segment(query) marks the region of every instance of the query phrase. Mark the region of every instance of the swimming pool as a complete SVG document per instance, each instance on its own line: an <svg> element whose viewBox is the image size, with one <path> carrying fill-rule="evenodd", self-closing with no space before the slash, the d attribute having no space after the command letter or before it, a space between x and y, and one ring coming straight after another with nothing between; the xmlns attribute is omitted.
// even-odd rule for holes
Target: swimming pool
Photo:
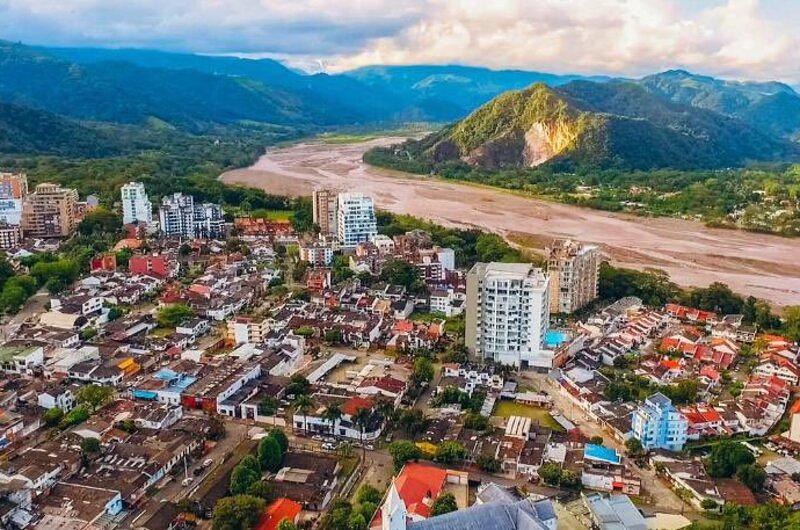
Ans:
<svg viewBox="0 0 800 530"><path fill-rule="evenodd" d="M555 348L568 341L569 341L570 337L566 332L557 330L547 330L545 337L545 346L549 348Z"/></svg>

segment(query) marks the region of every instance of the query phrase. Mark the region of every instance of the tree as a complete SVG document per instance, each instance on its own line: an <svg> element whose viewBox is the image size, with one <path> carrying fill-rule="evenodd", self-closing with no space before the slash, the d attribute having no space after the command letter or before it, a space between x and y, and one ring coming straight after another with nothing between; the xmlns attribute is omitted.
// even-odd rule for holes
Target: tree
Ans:
<svg viewBox="0 0 800 530"><path fill-rule="evenodd" d="M706 510L714 510L719 508L719 505L713 500L709 498L704 498L701 503L701 507Z"/></svg>
<svg viewBox="0 0 800 530"><path fill-rule="evenodd" d="M300 395L309 394L311 386L309 381L303 376L299 374L296 374L291 377L288 385L287 385L285 390L287 395L296 397Z"/></svg>
<svg viewBox="0 0 800 530"><path fill-rule="evenodd" d="M356 496L356 503L362 504L366 502L370 502L376 504L380 503L382 499L381 492L372 486L368 484L363 484L359 489Z"/></svg>
<svg viewBox="0 0 800 530"><path fill-rule="evenodd" d="M427 427L428 421L421 410L417 409L404 409L400 415L398 422L405 432L413 439L419 434L425 431Z"/></svg>
<svg viewBox="0 0 800 530"><path fill-rule="evenodd" d="M94 384L90 384L82 387L76 392L76 398L77 402L89 406L92 413L111 399L114 393L113 388Z"/></svg>
<svg viewBox="0 0 800 530"><path fill-rule="evenodd" d="M784 309L785 333L788 339L793 341L800 342L800 306L791 306Z"/></svg>
<svg viewBox="0 0 800 530"><path fill-rule="evenodd" d="M281 466L283 454L279 443L273 436L266 436L260 442L258 448L258 459L262 469L265 469L273 472L277 472Z"/></svg>
<svg viewBox="0 0 800 530"><path fill-rule="evenodd" d="M486 455L481 455L477 458L477 462L476 462L480 469L488 473L495 473L501 470L501 462L496 458L492 456Z"/></svg>
<svg viewBox="0 0 800 530"><path fill-rule="evenodd" d="M232 470L229 486L230 494L237 495L246 494L250 489L252 485L260 481L261 477L260 472L255 470L252 466L240 463Z"/></svg>
<svg viewBox="0 0 800 530"><path fill-rule="evenodd" d="M744 484L754 493L763 493L767 475L765 470L755 464L746 464L738 467L736 474L737 478Z"/></svg>
<svg viewBox="0 0 800 530"><path fill-rule="evenodd" d="M561 467L557 463L551 462L543 463L538 470L538 476L547 484L553 486L557 486L560 484L562 472Z"/></svg>
<svg viewBox="0 0 800 530"><path fill-rule="evenodd" d="M266 396L262 398L258 405L258 413L263 416L273 416L277 413L279 406L279 401L275 398L271 396Z"/></svg>
<svg viewBox="0 0 800 530"><path fill-rule="evenodd" d="M458 507L454 495L451 493L443 493L435 500L432 506L432 516L437 516L452 512L457 511Z"/></svg>
<svg viewBox="0 0 800 530"><path fill-rule="evenodd" d="M466 457L467 452L463 445L455 441L444 441L438 445L434 461L445 464L452 464L457 462Z"/></svg>
<svg viewBox="0 0 800 530"><path fill-rule="evenodd" d="M371 409L364 407L358 409L353 420L359 431L359 438L362 448L362 460L365 459L365 453L366 449L363 438L371 420L373 413Z"/></svg>
<svg viewBox="0 0 800 530"><path fill-rule="evenodd" d="M644 455L644 449L642 444L640 440L636 438L631 437L625 442L625 446L626 450L628 456L634 458Z"/></svg>
<svg viewBox="0 0 800 530"><path fill-rule="evenodd" d="M289 447L289 442L288 438L281 428L275 427L270 432L270 437L274 438L278 443L281 449L281 452L284 454L288 451Z"/></svg>
<svg viewBox="0 0 800 530"><path fill-rule="evenodd" d="M303 418L303 430L306 431L308 430L307 414L310 412L313 407L313 402L310 396L305 394L301 394L294 400L293 405L294 410L296 414L300 414Z"/></svg>
<svg viewBox="0 0 800 530"><path fill-rule="evenodd" d="M425 285L421 278L418 268L404 260L395 259L391 259L383 266L380 276L381 280L390 284L404 286L410 291L416 293L424 291Z"/></svg>
<svg viewBox="0 0 800 530"><path fill-rule="evenodd" d="M156 316L156 319L159 325L164 328L174 328L182 322L195 314L193 310L186 304L170 304L159 309Z"/></svg>
<svg viewBox="0 0 800 530"><path fill-rule="evenodd" d="M589 443L592 444L598 445L602 445L604 440L602 436L592 436L590 439Z"/></svg>
<svg viewBox="0 0 800 530"><path fill-rule="evenodd" d="M288 519L284 518L279 524L277 528L277 530L298 530L297 527L294 522L293 522Z"/></svg>
<svg viewBox="0 0 800 530"><path fill-rule="evenodd" d="M100 442L99 438L90 437L84 438L81 442L81 451L86 454L94 454L99 452L101 448Z"/></svg>
<svg viewBox="0 0 800 530"><path fill-rule="evenodd" d="M336 423L340 420L343 414L341 409L337 404L332 404L326 408L323 414L323 419L329 422L329 431L333 434L335 427Z"/></svg>
<svg viewBox="0 0 800 530"><path fill-rule="evenodd" d="M275 489L273 485L259 480L251 484L246 493L246 494L261 498L267 502L273 501L276 497Z"/></svg>
<svg viewBox="0 0 800 530"><path fill-rule="evenodd" d="M208 421L208 425L207 436L210 440L215 441L221 440L225 436L226 432L224 423L221 419L216 416L212 416Z"/></svg>
<svg viewBox="0 0 800 530"><path fill-rule="evenodd" d="M251 530L258 524L265 506L265 500L249 495L237 495L235 496L222 498L217 503L214 509L212 523L212 530Z"/></svg>
<svg viewBox="0 0 800 530"><path fill-rule="evenodd" d="M52 408L47 410L43 416L46 426L53 427L59 424L62 420L64 416L63 410L57 407Z"/></svg>
<svg viewBox="0 0 800 530"><path fill-rule="evenodd" d="M425 357L417 357L414 362L414 367L413 376L418 381L428 383L433 380L435 373L431 360Z"/></svg>
<svg viewBox="0 0 800 530"><path fill-rule="evenodd" d="M80 234L88 236L107 234L117 234L121 232L123 224L121 216L102 207L98 207L86 213L83 219L78 225L77 229Z"/></svg>
<svg viewBox="0 0 800 530"><path fill-rule="evenodd" d="M737 471L740 466L752 464L755 462L755 458L751 452L743 445L737 442L729 440L723 440L712 448L709 456L706 461L706 469L710 476L716 478L725 478L732 477Z"/></svg>
<svg viewBox="0 0 800 530"><path fill-rule="evenodd" d="M571 470L567 469L562 471L559 481L559 486L566 488L575 488L581 483L580 479L576 473Z"/></svg>
<svg viewBox="0 0 800 530"><path fill-rule="evenodd" d="M388 450L393 459L394 467L396 472L400 471L406 462L420 458L420 450L413 442L406 440L398 440L389 445Z"/></svg>

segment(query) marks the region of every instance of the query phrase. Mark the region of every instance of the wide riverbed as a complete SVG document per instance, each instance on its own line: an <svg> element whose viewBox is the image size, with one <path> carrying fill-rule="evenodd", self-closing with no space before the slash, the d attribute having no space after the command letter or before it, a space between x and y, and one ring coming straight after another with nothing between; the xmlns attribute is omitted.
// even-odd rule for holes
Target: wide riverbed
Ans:
<svg viewBox="0 0 800 530"><path fill-rule="evenodd" d="M374 145L384 145L402 140L398 138L383 138L367 142L348 144L303 143L269 150L253 167L227 172L221 177L224 182L261 188L270 193L289 195L309 195L314 187L325 186L345 191L361 191L374 197L378 207L394 212L415 215L450 227L478 227L509 237L515 241L525 240L533 246L541 246L556 237L567 237L599 245L614 264L639 269L650 267L666 270L673 280L682 285L705 286L714 281L725 282L736 291L768 300L776 306L800 304L800 240L732 230L708 228L699 223L673 219L648 219L587 209L522 197L504 191L396 173L368 166L361 161L363 152Z"/></svg>

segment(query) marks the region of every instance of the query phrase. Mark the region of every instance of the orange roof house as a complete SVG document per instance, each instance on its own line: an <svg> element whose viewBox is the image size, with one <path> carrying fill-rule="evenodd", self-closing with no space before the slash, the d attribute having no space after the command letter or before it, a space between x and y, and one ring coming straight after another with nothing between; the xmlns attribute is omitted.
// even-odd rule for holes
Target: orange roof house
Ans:
<svg viewBox="0 0 800 530"><path fill-rule="evenodd" d="M298 503L287 498L279 498L272 503L266 508L262 517L255 530L276 530L283 520L288 520L296 524L299 515L302 510L302 506Z"/></svg>
<svg viewBox="0 0 800 530"><path fill-rule="evenodd" d="M447 476L447 471L437 467L419 463L407 463L393 483L400 497L405 503L408 514L413 518L415 515L422 518L430 517L433 502L438 498L444 487Z"/></svg>

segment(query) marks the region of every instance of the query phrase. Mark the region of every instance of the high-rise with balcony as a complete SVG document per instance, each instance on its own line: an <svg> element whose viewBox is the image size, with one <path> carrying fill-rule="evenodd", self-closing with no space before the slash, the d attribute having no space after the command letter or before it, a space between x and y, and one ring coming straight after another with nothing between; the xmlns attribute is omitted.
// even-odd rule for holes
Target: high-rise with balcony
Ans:
<svg viewBox="0 0 800 530"><path fill-rule="evenodd" d="M160 229L166 236L175 236L187 238L195 238L195 215L194 200L192 196L181 194L183 193L174 193L173 195L164 197L159 210Z"/></svg>
<svg viewBox="0 0 800 530"><path fill-rule="evenodd" d="M525 367L548 368L552 366L553 352L545 349L544 340L549 324L549 278L542 270L530 264L516 263L476 263L467 276L466 345L470 353L479 360L491 359L502 364Z"/></svg>
<svg viewBox="0 0 800 530"><path fill-rule="evenodd" d="M22 221L22 228L25 236L39 238L53 238L70 236L76 228L76 209L78 201L78 194L76 190L64 188L52 183L42 183L37 185L34 192L27 196L23 204Z"/></svg>
<svg viewBox="0 0 800 530"><path fill-rule="evenodd" d="M585 245L571 240L564 239L555 241L548 249L548 272L551 278L550 293L550 313L572 313L584 307L598 296L598 282L599 252L597 247Z"/></svg>
<svg viewBox="0 0 800 530"><path fill-rule="evenodd" d="M318 188L313 191L312 198L312 205L313 221L319 228L322 235L337 235L337 204L338 200L337 195L333 190L328 189Z"/></svg>
<svg viewBox="0 0 800 530"><path fill-rule="evenodd" d="M633 413L631 419L631 428L633 437L639 440L646 450L661 449L672 451L681 451L687 440L688 423L686 419L673 405L670 399L660 393L656 393L645 400Z"/></svg>
<svg viewBox="0 0 800 530"><path fill-rule="evenodd" d="M152 208L152 204L147 195L145 189L144 184L139 182L130 182L122 186L121 191L121 197L123 213L123 223L128 224L137 223L147 225L152 224L153 219Z"/></svg>
<svg viewBox="0 0 800 530"><path fill-rule="evenodd" d="M354 248L360 243L368 241L378 233L373 201L371 197L358 193L340 193L337 200L337 220L338 238L342 247L347 248Z"/></svg>

